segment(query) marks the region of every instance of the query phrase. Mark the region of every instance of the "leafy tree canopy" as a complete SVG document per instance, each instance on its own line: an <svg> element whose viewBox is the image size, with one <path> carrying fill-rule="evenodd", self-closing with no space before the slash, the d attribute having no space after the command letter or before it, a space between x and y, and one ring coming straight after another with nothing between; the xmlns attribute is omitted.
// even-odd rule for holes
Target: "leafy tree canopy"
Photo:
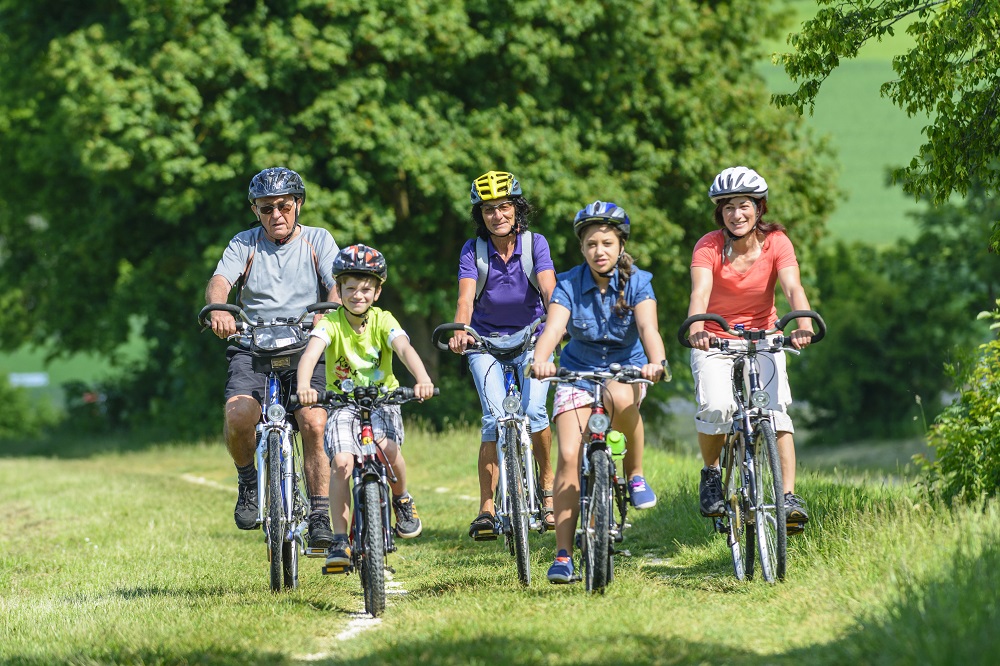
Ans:
<svg viewBox="0 0 1000 666"><path fill-rule="evenodd" d="M926 114L933 120L923 131L926 141L908 165L893 171L894 182L902 182L906 191L917 196L925 195L940 204L954 193L965 195L975 180L994 192L1000 182L1000 173L990 168L1000 151L1000 129L997 118L1000 89L1000 51L995 46L1000 29L1000 3L996 0L816 0L823 8L789 39L795 52L779 56L786 71L800 86L793 93L774 95L777 105L802 110L812 108L823 81L838 67L842 59L854 58L865 43L892 35L901 21L908 21L906 30L916 42L909 51L892 59L897 78L882 85L881 92L909 115Z"/></svg>
<svg viewBox="0 0 1000 666"><path fill-rule="evenodd" d="M828 189L828 155L792 111L773 108L754 64L763 55L748 36L776 22L768 5L752 1L582 0L578 2L467 0L94 0L83 2L0 0L0 24L19 28L0 33L0 149L8 179L0 194L0 271L6 315L0 325L4 346L55 338L63 351L109 351L126 338L128 318L138 314L151 353L145 375L154 409L216 403L222 378L220 342L196 335L193 321L204 287L228 239L253 222L245 194L250 177L265 166L286 165L302 173L309 192L302 223L330 228L339 243L369 242L389 259L390 282L381 303L396 310L414 340L436 362L427 342L432 325L453 317L458 250L471 233L468 192L471 179L490 169L514 170L539 212L536 228L549 236L560 270L581 261L566 224L580 207L597 198L622 203L634 221L633 255L654 272L663 321L679 321L687 304L689 255L696 238L714 226L706 190L716 171L738 162L764 172L772 188L772 216L787 224L805 259L822 231L822 218L836 195Z"/></svg>

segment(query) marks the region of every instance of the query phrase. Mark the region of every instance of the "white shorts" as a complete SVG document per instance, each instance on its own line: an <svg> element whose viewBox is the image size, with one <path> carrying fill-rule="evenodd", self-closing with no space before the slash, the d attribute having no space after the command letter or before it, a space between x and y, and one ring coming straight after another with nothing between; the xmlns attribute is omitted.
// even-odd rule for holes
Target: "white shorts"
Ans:
<svg viewBox="0 0 1000 666"><path fill-rule="evenodd" d="M695 383L695 397L697 404L695 423L697 432L710 435L725 434L729 432L736 407L732 386L732 369L735 361L733 357L721 354L716 350L704 351L692 348L691 368ZM785 354L781 352L773 353L760 352L758 356L760 371L760 384L770 397L769 409L773 412L776 430L780 432L794 432L792 421L787 412L787 408L793 402L787 378Z"/></svg>

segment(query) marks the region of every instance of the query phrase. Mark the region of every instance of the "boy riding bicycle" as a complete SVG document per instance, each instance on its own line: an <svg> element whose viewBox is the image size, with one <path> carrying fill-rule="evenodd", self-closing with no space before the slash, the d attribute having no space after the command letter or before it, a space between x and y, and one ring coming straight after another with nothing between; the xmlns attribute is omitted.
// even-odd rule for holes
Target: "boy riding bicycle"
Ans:
<svg viewBox="0 0 1000 666"><path fill-rule="evenodd" d="M298 376L308 378L325 351L327 374L327 390L342 392L340 382L350 378L356 386L378 385L390 391L400 386L392 371L392 356L395 351L416 380L414 391L418 398L426 399L433 395L434 386L408 336L391 313L373 306L387 277L387 266L384 256L375 249L359 244L341 250L333 263L333 274L343 307L325 316L314 328L298 366ZM327 420L325 446L331 460L330 501L334 539L328 551L327 565L349 565L351 558L348 536L350 509L350 482L356 455L360 454L357 425L359 416L356 407L347 406L334 411ZM423 529L413 500L407 491L405 463L400 448L405 438L399 405L385 405L372 413L372 423L376 440L398 479L391 483L396 520L395 533L402 538L416 538ZM309 388L299 392L298 397L303 406L316 403L319 396L316 390Z"/></svg>

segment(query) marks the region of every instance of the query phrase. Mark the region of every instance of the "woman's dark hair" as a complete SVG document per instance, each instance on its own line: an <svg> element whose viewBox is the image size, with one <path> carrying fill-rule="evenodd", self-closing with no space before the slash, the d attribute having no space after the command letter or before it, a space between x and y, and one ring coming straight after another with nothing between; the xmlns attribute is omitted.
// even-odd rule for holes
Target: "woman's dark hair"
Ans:
<svg viewBox="0 0 1000 666"><path fill-rule="evenodd" d="M766 199L760 199L750 198L754 203L757 210L757 218L756 228L765 234L777 231L786 231L786 228L781 223L775 222L765 222L763 218L767 210L767 203ZM722 212L723 207L734 197L730 197L719 202L716 206L714 213L714 218L717 225L721 228L725 228Z"/></svg>
<svg viewBox="0 0 1000 666"><path fill-rule="evenodd" d="M519 234L529 229L529 218L535 210L523 195L515 195L510 198L515 206L514 233ZM484 240L488 240L490 235L483 219L482 208L482 203L471 206L471 218L476 227L476 236Z"/></svg>
<svg viewBox="0 0 1000 666"><path fill-rule="evenodd" d="M621 229L615 226L607 225L600 225L594 224L593 227L605 226L614 230L619 240L621 247L621 252L616 265L618 269L619 280L618 299L612 308L615 315L623 317L635 308L628 305L625 295L625 291L629 280L633 271L634 263L633 257L625 251L626 240ZM581 232L581 236L585 235L585 230ZM583 243L583 238L581 237L581 247Z"/></svg>

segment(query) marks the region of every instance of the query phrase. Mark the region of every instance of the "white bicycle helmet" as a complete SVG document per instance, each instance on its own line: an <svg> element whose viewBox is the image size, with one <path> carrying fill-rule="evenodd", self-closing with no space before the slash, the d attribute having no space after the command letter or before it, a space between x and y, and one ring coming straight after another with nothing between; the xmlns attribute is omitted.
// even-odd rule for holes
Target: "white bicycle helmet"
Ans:
<svg viewBox="0 0 1000 666"><path fill-rule="evenodd" d="M767 200L768 187L765 179L752 169L744 166L728 167L716 176L708 192L711 199L716 204L725 199L736 196L746 196L760 200Z"/></svg>

